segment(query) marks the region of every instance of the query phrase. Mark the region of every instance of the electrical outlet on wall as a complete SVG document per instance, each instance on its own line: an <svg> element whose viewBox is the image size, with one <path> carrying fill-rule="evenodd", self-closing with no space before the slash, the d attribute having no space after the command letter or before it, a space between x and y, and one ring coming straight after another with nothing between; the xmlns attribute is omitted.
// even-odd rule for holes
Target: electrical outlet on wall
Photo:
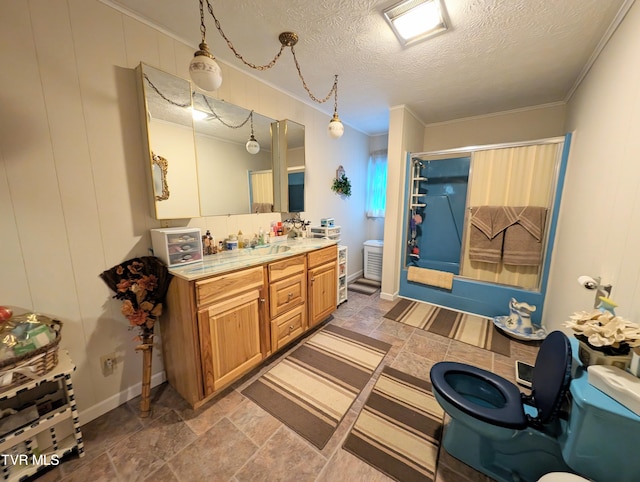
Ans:
<svg viewBox="0 0 640 482"><path fill-rule="evenodd" d="M116 366L116 353L111 353L101 357L101 365L103 376L108 376L113 374L115 370Z"/></svg>

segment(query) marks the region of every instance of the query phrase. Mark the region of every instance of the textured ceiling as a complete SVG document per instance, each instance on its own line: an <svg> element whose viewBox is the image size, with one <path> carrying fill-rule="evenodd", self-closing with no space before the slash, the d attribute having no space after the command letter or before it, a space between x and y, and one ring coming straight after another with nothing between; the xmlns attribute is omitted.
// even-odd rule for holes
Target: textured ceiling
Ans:
<svg viewBox="0 0 640 482"><path fill-rule="evenodd" d="M426 124L567 100L594 52L621 8L634 0L444 0L450 26L448 32L403 49L380 12L397 1L355 0L241 0L209 0L224 32L244 58L255 64L267 64L279 49L278 33L292 30L301 37L295 49L306 82L316 97L323 98L331 88L334 74L339 74L339 112L342 121L369 135L387 132L389 107L404 104ZM200 41L198 0L101 0L130 12L195 47ZM274 68L263 72L248 69L235 57L216 29L205 3L207 42L216 57L239 69L247 69L260 78L302 100L310 101L299 80L291 54L287 48ZM330 116L334 106L331 100L319 107Z"/></svg>

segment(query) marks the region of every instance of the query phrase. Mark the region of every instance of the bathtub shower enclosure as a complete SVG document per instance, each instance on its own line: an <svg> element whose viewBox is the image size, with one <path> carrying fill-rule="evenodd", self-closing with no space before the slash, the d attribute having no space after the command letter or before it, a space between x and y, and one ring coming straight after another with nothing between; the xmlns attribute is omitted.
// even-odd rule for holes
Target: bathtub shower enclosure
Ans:
<svg viewBox="0 0 640 482"><path fill-rule="evenodd" d="M489 317L508 314L510 297L537 306L531 320L539 324L543 308L550 262L571 135L561 137L518 143L473 147L426 153L410 153L407 157L402 264L399 294L403 297L424 301ZM541 231L539 264L515 263L507 257L508 244L516 232L512 229L507 239L506 229L491 242L504 252L503 258L487 261L475 255L478 249L472 233L478 224L478 216L472 229L472 213L477 216L478 208L523 213L524 208L542 213L537 228ZM455 274L452 289L448 290L407 280L408 267L423 268ZM526 219L515 223L531 229Z"/></svg>
<svg viewBox="0 0 640 482"><path fill-rule="evenodd" d="M407 235L408 239L407 247L408 263L416 266L459 274L468 180L471 157L454 158L443 160L424 160L418 157L412 157L411 198L410 215Z"/></svg>

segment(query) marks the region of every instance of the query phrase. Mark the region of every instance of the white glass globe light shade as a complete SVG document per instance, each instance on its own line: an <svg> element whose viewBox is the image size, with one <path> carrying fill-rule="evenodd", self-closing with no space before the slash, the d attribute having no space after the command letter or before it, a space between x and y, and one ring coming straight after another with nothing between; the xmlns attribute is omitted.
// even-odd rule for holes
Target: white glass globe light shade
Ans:
<svg viewBox="0 0 640 482"><path fill-rule="evenodd" d="M189 72L192 80L200 89L207 91L212 91L216 90L221 86L222 80L222 76L221 69L213 57L209 52L206 43L200 43L200 50L195 53L193 58L190 63L189 68Z"/></svg>
<svg viewBox="0 0 640 482"><path fill-rule="evenodd" d="M344 126L340 120L337 114L334 115L328 126L328 132L331 138L337 139L343 136L344 130Z"/></svg>
<svg viewBox="0 0 640 482"><path fill-rule="evenodd" d="M246 144L246 149L249 153L253 155L257 154L260 150L260 146L259 144L253 135L252 135L248 142Z"/></svg>

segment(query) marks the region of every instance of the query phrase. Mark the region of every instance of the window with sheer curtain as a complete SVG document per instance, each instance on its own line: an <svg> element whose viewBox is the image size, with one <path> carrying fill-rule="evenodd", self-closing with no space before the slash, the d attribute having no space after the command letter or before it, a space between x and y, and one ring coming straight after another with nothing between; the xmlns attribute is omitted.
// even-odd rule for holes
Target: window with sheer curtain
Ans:
<svg viewBox="0 0 640 482"><path fill-rule="evenodd" d="M386 201L387 171L387 150L381 150L371 153L368 164L367 177L366 206L366 213L367 217L385 217Z"/></svg>

